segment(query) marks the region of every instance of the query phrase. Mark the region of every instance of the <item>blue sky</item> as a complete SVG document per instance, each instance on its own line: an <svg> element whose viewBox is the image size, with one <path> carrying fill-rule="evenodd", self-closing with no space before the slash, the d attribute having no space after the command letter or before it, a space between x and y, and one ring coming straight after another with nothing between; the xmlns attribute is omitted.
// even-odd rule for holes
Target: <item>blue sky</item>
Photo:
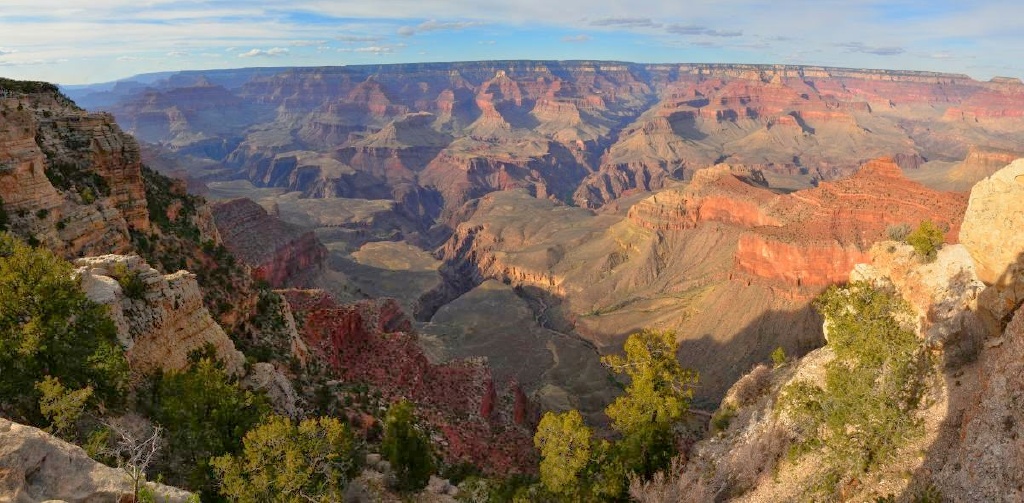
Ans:
<svg viewBox="0 0 1024 503"><path fill-rule="evenodd" d="M930 1L746 0L631 1L589 0L518 0L499 2L449 0L0 0L0 76L75 84L108 81L144 72L255 66L299 66L495 59L595 59L643 62L719 62L800 64L958 72L984 80L996 75L1024 77L1024 3L1017 0Z"/></svg>

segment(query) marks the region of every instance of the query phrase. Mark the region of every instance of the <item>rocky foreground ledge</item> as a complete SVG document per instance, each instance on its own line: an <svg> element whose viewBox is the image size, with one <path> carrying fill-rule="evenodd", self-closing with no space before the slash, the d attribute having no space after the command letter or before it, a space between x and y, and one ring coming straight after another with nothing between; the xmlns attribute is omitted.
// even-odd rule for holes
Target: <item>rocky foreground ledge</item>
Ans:
<svg viewBox="0 0 1024 503"><path fill-rule="evenodd" d="M39 429L0 418L0 468L0 503L23 503L67 501L75 502L82 501L113 502L132 497L133 485L126 473L118 469L109 467L91 459L82 448L54 437ZM190 493L173 487L150 482L145 485L153 491L156 501L171 503L184 503L194 496Z"/></svg>

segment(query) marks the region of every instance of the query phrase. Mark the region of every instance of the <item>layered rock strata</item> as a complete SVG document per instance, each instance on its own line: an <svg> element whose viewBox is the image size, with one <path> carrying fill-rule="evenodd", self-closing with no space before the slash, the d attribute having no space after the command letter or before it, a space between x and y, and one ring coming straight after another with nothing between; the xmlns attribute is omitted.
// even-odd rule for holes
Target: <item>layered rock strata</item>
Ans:
<svg viewBox="0 0 1024 503"><path fill-rule="evenodd" d="M138 256L106 255L79 259L75 263L84 290L91 300L110 306L110 313L118 328L118 337L125 349L132 371L138 374L146 374L158 369L181 370L187 368L189 353L211 345L215 348L217 357L223 362L230 373L242 375L245 357L235 349L234 344L203 304L203 298L194 274L183 270L165 276L149 266Z"/></svg>

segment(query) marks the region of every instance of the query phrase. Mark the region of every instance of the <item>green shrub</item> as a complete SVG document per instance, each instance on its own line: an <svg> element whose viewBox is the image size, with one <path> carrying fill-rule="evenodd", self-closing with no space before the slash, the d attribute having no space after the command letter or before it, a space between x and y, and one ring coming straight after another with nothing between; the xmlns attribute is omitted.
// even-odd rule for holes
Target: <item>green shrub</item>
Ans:
<svg viewBox="0 0 1024 503"><path fill-rule="evenodd" d="M2 197L0 197L0 232L7 231L9 222L9 217L5 207L4 201Z"/></svg>
<svg viewBox="0 0 1024 503"><path fill-rule="evenodd" d="M771 359L774 367L778 368L786 364L787 358L784 349L780 346L775 349L771 354Z"/></svg>
<svg viewBox="0 0 1024 503"><path fill-rule="evenodd" d="M206 355L198 354L189 368L180 372L158 373L152 377L147 389L140 396L142 409L157 423L165 428L168 442L167 453L156 467L169 484L203 491L204 497L217 494L217 481L210 458L227 454L236 454L242 449L242 437L269 413L269 406L264 396L240 388L235 378L228 375L221 364L208 356L209 350Z"/></svg>
<svg viewBox="0 0 1024 503"><path fill-rule="evenodd" d="M414 418L413 404L404 400L394 404L389 408L384 425L384 435L381 446L382 454L391 465L396 475L398 489L404 491L417 491L425 487L430 477L434 472L434 463L430 443L425 433L418 428Z"/></svg>
<svg viewBox="0 0 1024 503"><path fill-rule="evenodd" d="M129 270L126 264L122 263L117 263L114 267L112 273L122 289L122 293L129 299L140 300L144 299L146 291L146 284L142 279L139 271Z"/></svg>
<svg viewBox="0 0 1024 503"><path fill-rule="evenodd" d="M942 246L944 242L944 232L929 220L925 220L911 233L906 237L906 242L912 246L919 257L924 261L929 262L935 259L938 251Z"/></svg>
<svg viewBox="0 0 1024 503"><path fill-rule="evenodd" d="M44 390L35 386L49 377L55 379L67 390L93 389L92 395L87 399L87 407L120 408L126 393L128 370L123 351L118 342L116 327L110 318L106 306L95 303L86 297L69 263L43 248L33 248L4 233L0 233L0 377L0 415L37 426L46 426L50 424L38 406Z"/></svg>
<svg viewBox="0 0 1024 503"><path fill-rule="evenodd" d="M909 318L910 307L901 299L861 281L844 288L832 286L814 302L824 318L829 335L828 347L835 351L835 359L826 366L823 386L802 381L786 386L778 406L791 412L804 436L803 445L824 450L828 461L821 486L827 491L846 478L856 477L891 459L898 449L922 430L917 414L925 389L931 366L921 343L912 331L902 326L901 321Z"/></svg>
<svg viewBox="0 0 1024 503"><path fill-rule="evenodd" d="M36 213L36 217L39 219L44 219L48 216L49 212L49 210L44 208L43 209L39 209Z"/></svg>
<svg viewBox="0 0 1024 503"><path fill-rule="evenodd" d="M712 433L718 433L727 430L733 418L735 418L737 411L732 405L726 405L719 408L711 417L710 424Z"/></svg>
<svg viewBox="0 0 1024 503"><path fill-rule="evenodd" d="M261 501L343 501L346 486L360 471L362 453L351 430L335 418L327 417L305 419L296 425L288 417L272 416L245 434L242 452L236 456L230 455L215 458L212 463L221 480L221 494L232 501L252 502Z"/></svg>

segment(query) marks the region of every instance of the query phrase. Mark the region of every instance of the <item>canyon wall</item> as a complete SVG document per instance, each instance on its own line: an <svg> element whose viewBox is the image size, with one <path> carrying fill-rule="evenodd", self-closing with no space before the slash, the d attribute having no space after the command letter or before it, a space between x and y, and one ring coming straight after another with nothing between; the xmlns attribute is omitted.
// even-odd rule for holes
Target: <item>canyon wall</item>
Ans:
<svg viewBox="0 0 1024 503"><path fill-rule="evenodd" d="M41 93L1 98L0 105L4 118L0 123L0 197L9 216L11 228L40 242L68 258L97 253L124 252L130 248L128 230L149 231L150 225L142 179L138 144L133 138L121 132L111 115L87 113L56 95Z"/></svg>
<svg viewBox="0 0 1024 503"><path fill-rule="evenodd" d="M648 65L613 62L485 61L481 62L181 72L151 85L123 86L113 101L103 93L105 107L142 139L183 155L190 175L206 180L244 176L260 187L284 187L312 197L339 197L393 200L426 231L432 225L455 227L462 203L490 192L525 189L537 198L552 198L595 209L623 197L689 180L699 171L721 163L769 174L765 179L788 189L846 177L872 158L893 157L903 169L933 170L931 161L960 162L982 151L1010 151L1024 140L1024 129L1016 122L1023 86L1009 81L980 82L955 74L772 65L730 65L696 64ZM76 96L90 104L90 91L81 89Z"/></svg>

